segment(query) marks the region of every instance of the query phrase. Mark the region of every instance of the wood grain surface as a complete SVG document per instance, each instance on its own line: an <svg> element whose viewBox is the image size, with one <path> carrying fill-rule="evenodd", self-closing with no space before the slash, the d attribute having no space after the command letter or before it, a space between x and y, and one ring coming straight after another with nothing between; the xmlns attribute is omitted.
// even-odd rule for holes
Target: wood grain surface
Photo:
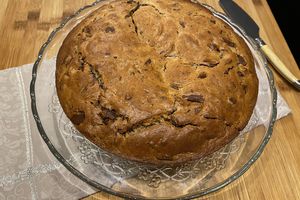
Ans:
<svg viewBox="0 0 300 200"><path fill-rule="evenodd" d="M257 162L240 178L225 188L217 192L199 199L210 199L214 200L225 199L257 200L264 199L268 200L273 199L280 200L287 199L291 200L296 199L300 199L300 92L295 91L288 83L275 73L276 84L287 101L293 112L293 114L277 122L275 126L273 135L270 142ZM84 5L91 3L94 0L0 0L1 4L0 9L0 69L3 69L28 63L34 62L40 47L47 38L51 30L56 27L61 20L75 11ZM266 0L236 0L236 2L246 10L255 20L259 25L261 29L261 36L270 46L294 74L300 77L300 72L277 24L267 4ZM101 192L85 198L85 200L100 199L109 199L114 200L120 198ZM217 0L203 0L203 1L221 11Z"/></svg>

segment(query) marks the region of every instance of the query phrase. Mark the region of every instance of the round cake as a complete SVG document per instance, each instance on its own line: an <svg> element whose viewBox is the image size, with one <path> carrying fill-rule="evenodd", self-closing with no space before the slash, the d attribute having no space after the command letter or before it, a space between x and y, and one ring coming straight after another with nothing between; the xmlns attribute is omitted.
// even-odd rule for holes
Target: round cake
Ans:
<svg viewBox="0 0 300 200"><path fill-rule="evenodd" d="M57 93L62 107L66 115L80 132L95 144L104 150L127 159L154 164L172 164L200 158L214 152L233 140L246 125L250 118L256 102L258 90L258 82L251 52L244 41L226 23L214 16L209 10L198 4L185 0L117 0L104 3L81 22L68 34L61 47L57 57L56 78Z"/></svg>

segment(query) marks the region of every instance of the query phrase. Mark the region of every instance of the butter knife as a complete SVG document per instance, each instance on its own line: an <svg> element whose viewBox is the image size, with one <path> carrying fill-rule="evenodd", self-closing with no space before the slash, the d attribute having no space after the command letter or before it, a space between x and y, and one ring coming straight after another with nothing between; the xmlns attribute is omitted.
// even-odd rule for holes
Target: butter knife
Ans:
<svg viewBox="0 0 300 200"><path fill-rule="evenodd" d="M288 81L296 88L300 91L300 79L290 72L290 71L277 55L273 52L269 46L260 38L259 33L259 28L258 26L252 18L240 7L233 1L231 0L220 0L219 2L221 6L227 15L236 23L241 26L248 35L254 39L268 59L269 61L276 70Z"/></svg>

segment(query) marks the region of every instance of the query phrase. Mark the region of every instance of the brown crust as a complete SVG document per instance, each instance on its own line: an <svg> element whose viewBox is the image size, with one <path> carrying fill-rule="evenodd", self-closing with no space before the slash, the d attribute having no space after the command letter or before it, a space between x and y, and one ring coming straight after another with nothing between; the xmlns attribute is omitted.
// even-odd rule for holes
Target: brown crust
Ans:
<svg viewBox="0 0 300 200"><path fill-rule="evenodd" d="M120 0L104 4L73 29L63 43L57 58L56 83L58 96L64 111L79 131L98 146L110 152L125 158L138 161L157 164L172 164L202 157L214 152L232 140L246 125L252 113L256 101L258 89L258 82L251 53L244 41L226 24L212 15L206 8L186 0L173 1L169 0L148 0L130 1Z"/></svg>

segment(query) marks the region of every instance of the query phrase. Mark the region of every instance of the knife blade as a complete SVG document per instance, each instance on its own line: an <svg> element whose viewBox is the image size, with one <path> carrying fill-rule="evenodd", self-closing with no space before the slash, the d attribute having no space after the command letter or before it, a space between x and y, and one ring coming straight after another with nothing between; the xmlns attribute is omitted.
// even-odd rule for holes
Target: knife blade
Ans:
<svg viewBox="0 0 300 200"><path fill-rule="evenodd" d="M231 0L220 0L219 2L221 6L227 15L246 32L248 36L252 37L255 40L274 68L288 81L297 89L300 90L300 79L299 79L294 75L293 75L283 62L280 59L262 39L260 38L259 33L259 27L253 19L239 6L233 1Z"/></svg>

